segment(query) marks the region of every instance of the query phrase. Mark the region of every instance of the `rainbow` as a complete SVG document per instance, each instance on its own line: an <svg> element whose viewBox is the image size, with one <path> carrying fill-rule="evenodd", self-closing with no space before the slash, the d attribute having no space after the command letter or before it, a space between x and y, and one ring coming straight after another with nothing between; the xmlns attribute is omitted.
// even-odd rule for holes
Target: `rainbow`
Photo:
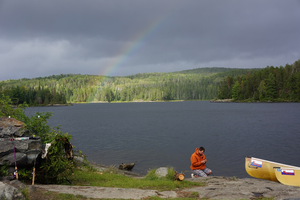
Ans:
<svg viewBox="0 0 300 200"><path fill-rule="evenodd" d="M115 72L119 67L131 57L134 53L138 51L138 50L146 41L151 36L165 23L169 17L170 13L161 17L159 17L154 20L145 28L137 33L134 37L131 38L127 44L122 47L117 55L112 61L100 74L100 75L109 76Z"/></svg>
<svg viewBox="0 0 300 200"><path fill-rule="evenodd" d="M162 16L156 18L143 29L141 30L130 39L120 50L112 60L98 75L103 76L100 81L98 85L97 90L101 90L101 86L106 80L109 76L112 76L117 69L121 67L123 63L127 61L134 53L138 52L138 48L139 50L146 42L155 32L159 30L159 29L170 17L171 13L175 13L170 11L168 12L164 12L167 13ZM92 95L88 97L87 102L91 102L94 101L94 96Z"/></svg>

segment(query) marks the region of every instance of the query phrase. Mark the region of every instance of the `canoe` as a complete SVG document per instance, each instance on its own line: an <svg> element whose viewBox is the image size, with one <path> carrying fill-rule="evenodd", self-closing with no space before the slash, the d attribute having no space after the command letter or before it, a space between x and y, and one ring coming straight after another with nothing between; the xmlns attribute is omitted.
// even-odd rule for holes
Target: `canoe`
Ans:
<svg viewBox="0 0 300 200"><path fill-rule="evenodd" d="M285 185L296 186L300 186L300 171L299 169L283 168L279 167L281 168L274 168L274 170L277 180L281 183Z"/></svg>
<svg viewBox="0 0 300 200"><path fill-rule="evenodd" d="M279 167L284 168L295 169L300 170L300 168L294 166L283 164L270 161L252 157L245 157L245 168L247 173L251 176L256 178L269 180L279 182L277 178L276 177L274 167Z"/></svg>

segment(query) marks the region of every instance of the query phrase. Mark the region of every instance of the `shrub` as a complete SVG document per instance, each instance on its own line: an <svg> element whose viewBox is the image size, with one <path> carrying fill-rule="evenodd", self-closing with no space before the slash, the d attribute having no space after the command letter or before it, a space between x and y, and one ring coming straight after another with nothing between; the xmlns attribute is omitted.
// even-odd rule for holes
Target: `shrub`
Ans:
<svg viewBox="0 0 300 200"><path fill-rule="evenodd" d="M71 176L73 170L75 166L75 163L72 157L69 157L65 149L67 145L70 145L71 137L68 133L64 134L61 131L53 129L51 134L53 137L53 139L51 143L51 147L49 148L47 156L44 162L42 162L40 169L37 173L37 177L43 182L48 183L60 183L69 181L68 177Z"/></svg>

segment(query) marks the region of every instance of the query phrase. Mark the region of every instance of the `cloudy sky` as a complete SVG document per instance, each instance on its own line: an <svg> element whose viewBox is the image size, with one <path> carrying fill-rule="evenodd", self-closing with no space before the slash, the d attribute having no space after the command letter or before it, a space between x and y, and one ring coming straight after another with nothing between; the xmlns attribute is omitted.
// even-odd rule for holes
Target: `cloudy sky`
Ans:
<svg viewBox="0 0 300 200"><path fill-rule="evenodd" d="M0 0L0 80L41 77L62 74L89 74L98 75L121 76L147 72L167 72L206 67L254 68L263 68L267 66L278 66L292 63L300 58L300 0L171 0L51 0Z"/></svg>

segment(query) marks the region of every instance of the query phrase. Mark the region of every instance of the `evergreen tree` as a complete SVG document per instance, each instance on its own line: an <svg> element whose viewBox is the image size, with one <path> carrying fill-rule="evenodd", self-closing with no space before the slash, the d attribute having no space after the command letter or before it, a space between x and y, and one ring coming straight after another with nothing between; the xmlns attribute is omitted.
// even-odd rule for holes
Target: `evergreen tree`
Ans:
<svg viewBox="0 0 300 200"><path fill-rule="evenodd" d="M236 81L232 89L232 99L234 100L238 100L241 92L241 86L239 82L237 81Z"/></svg>
<svg viewBox="0 0 300 200"><path fill-rule="evenodd" d="M275 78L273 74L271 73L269 73L269 75L267 79L265 80L266 84L266 96L267 100L270 100L271 101L278 97L277 93L276 88Z"/></svg>

